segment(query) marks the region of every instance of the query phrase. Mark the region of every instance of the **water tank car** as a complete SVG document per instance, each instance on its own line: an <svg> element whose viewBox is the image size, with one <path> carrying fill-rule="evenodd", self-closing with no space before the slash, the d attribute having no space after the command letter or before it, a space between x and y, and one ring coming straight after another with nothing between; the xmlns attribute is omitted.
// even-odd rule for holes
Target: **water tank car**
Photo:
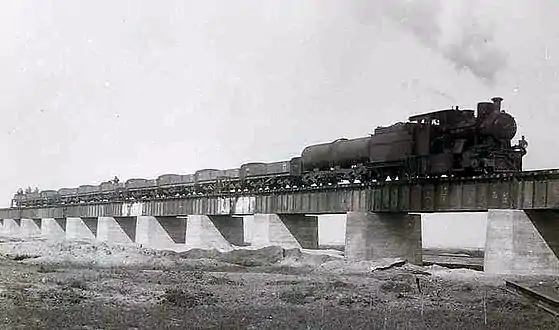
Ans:
<svg viewBox="0 0 559 330"><path fill-rule="evenodd" d="M314 169L325 170L335 167L347 168L353 165L372 163L372 164L398 161L402 161L413 152L413 136L410 124L398 123L392 126L376 128L374 135L350 140L343 138L330 143L321 144L310 146L304 149L301 156L302 159L303 171L307 172Z"/></svg>
<svg viewBox="0 0 559 330"><path fill-rule="evenodd" d="M370 137L365 137L350 140L345 138L338 139L330 143L319 144L306 147L301 154L303 169L305 171L317 168L317 169L324 170L337 166L345 167L356 163L369 161L369 149Z"/></svg>

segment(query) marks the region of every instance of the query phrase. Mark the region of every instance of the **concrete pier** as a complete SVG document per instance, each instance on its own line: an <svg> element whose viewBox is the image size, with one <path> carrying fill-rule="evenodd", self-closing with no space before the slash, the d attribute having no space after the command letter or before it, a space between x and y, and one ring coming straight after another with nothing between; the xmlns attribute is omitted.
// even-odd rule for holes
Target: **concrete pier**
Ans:
<svg viewBox="0 0 559 330"><path fill-rule="evenodd" d="M189 215L188 218L186 236L186 243L189 248L212 249L217 249L223 251L229 251L233 249L232 244L241 246L244 242L243 218L239 217L223 216Z"/></svg>
<svg viewBox="0 0 559 330"><path fill-rule="evenodd" d="M136 217L98 217L98 230L97 239L99 240L117 243L134 243L136 234Z"/></svg>
<svg viewBox="0 0 559 330"><path fill-rule="evenodd" d="M559 212L551 210L536 210L532 211L512 210L490 210L488 213L486 241L484 263L484 272L493 274L540 275L559 275Z"/></svg>
<svg viewBox="0 0 559 330"><path fill-rule="evenodd" d="M97 218L82 218L68 217L66 223L66 238L72 240L81 240L85 239L88 240L92 240L96 238L97 234Z"/></svg>
<svg viewBox="0 0 559 330"><path fill-rule="evenodd" d="M356 260L373 260L385 258L402 258L413 264L422 264L421 215L416 215L403 213L397 214L379 213L359 212L351 212L347 213L346 228L345 256L349 259Z"/></svg>
<svg viewBox="0 0 559 330"><path fill-rule="evenodd" d="M3 234L4 236L13 237L20 237L22 233L21 228L21 220L19 219L4 219L3 224Z"/></svg>
<svg viewBox="0 0 559 330"><path fill-rule="evenodd" d="M21 219L20 227L21 229L21 235L25 237L34 237L41 236L42 232L41 231L41 219Z"/></svg>
<svg viewBox="0 0 559 330"><path fill-rule="evenodd" d="M66 238L66 228L67 218L43 218L41 221L41 236L51 239L62 239Z"/></svg>
<svg viewBox="0 0 559 330"><path fill-rule="evenodd" d="M165 217L143 216L138 216L137 219L135 237L137 243L147 247L159 249L185 250L186 224L186 218L180 217Z"/></svg>
<svg viewBox="0 0 559 330"><path fill-rule="evenodd" d="M276 245L285 248L301 248L314 249L318 248L318 216L295 215L275 214L255 214L253 221L252 241L251 244L255 246L265 246Z"/></svg>

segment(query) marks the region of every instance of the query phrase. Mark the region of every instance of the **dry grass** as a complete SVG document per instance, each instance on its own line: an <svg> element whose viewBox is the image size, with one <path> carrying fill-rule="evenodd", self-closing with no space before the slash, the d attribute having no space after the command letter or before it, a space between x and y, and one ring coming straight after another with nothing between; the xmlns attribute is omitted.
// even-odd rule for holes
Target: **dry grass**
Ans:
<svg viewBox="0 0 559 330"><path fill-rule="evenodd" d="M28 264L26 260L0 259L0 328L99 329L359 329L558 329L559 321L504 290L501 279L489 278L478 272L425 268L398 267L374 272L343 273L331 268L319 268L307 265L281 265L281 252L274 248L251 254L246 252L215 256L199 251L189 255L169 253L165 256L150 255L151 260L158 260L167 265L164 269L138 265L132 268L86 266L82 263Z"/></svg>

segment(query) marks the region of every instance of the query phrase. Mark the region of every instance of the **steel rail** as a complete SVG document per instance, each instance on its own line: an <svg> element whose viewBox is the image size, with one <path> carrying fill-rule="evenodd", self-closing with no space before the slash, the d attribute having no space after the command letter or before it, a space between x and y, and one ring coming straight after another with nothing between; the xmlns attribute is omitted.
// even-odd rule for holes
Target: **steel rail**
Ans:
<svg viewBox="0 0 559 330"><path fill-rule="evenodd" d="M522 297L532 302L532 304L548 312L557 317L559 317L559 300L542 293L534 291L534 290L516 283L509 281L505 281L506 290L512 293Z"/></svg>
<svg viewBox="0 0 559 330"><path fill-rule="evenodd" d="M234 197L256 195L254 194L263 195L281 193L329 191L334 190L372 189L388 185L403 185L426 184L434 182L457 182L472 183L481 182L489 180L501 180L505 181L516 180L521 181L526 179L531 180L538 178L546 179L553 178L559 178L559 168L555 169L547 169L505 173L499 173L466 177L447 177L425 178L416 178L401 180L363 183L355 183L339 184L309 187L286 188L265 190L257 190L226 192L217 192L198 195L175 196L124 200L98 201L89 201L80 203L58 204L47 204L31 206L17 207L13 207L19 209L23 208L28 209L48 207L56 207L72 205L78 205L101 204L116 202L127 202L158 201L178 199L218 197ZM154 187L143 190L146 191L154 191L162 188ZM100 194L91 194L91 196L97 196Z"/></svg>

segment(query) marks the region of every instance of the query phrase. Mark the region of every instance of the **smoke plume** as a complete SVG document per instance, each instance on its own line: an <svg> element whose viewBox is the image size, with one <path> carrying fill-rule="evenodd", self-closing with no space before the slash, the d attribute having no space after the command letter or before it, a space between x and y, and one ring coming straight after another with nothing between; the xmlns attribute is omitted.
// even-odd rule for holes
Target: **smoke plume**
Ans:
<svg viewBox="0 0 559 330"><path fill-rule="evenodd" d="M384 14L407 31L411 33L424 45L436 51L453 63L457 70L466 69L489 84L493 84L497 74L506 67L507 56L498 46L495 41L495 30L487 19L487 15L479 15L481 11L479 1L419 0L385 0L382 7Z"/></svg>

